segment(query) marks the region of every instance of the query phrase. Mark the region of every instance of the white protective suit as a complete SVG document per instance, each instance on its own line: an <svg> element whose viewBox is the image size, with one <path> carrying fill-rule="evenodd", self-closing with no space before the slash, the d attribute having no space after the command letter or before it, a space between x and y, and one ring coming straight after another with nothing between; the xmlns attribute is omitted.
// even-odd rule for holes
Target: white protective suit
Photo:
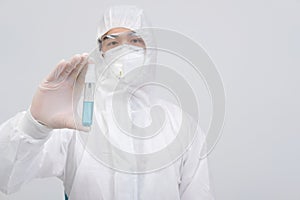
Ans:
<svg viewBox="0 0 300 200"><path fill-rule="evenodd" d="M199 131L191 147L178 159L171 164L160 169L149 173L134 173L122 172L100 162L97 158L97 152L92 152L82 141L79 131L68 129L51 129L39 123L34 119L29 111L24 111L11 118L0 126L0 190L7 194L16 192L25 184L34 178L57 177L63 181L66 193L70 200L180 200L204 200L213 199L212 191L210 187L207 158L200 160L200 153L204 139L203 134ZM105 87L110 81L104 80L97 89L95 95L101 108L95 108L96 120L102 119L100 127L110 137L112 143L130 152L141 151L139 152L157 151L163 143L167 143L166 138L172 139L174 130L178 129L180 112L175 106L159 100L151 100L148 93L147 101L143 101L144 93L132 100L130 110L132 120L136 119L138 124L148 123L146 117L140 111L154 102L166 109L166 123L164 127L165 137L157 137L150 143L143 142L138 144L139 148L135 148L136 143L127 137L121 138L115 138L113 122L109 110L110 106L109 102L110 96ZM113 7L105 13L103 23L98 31L100 35L115 27L123 27L134 30L146 27L143 11L133 6L123 6L119 7ZM91 133L92 142L98 143L94 139Z"/></svg>

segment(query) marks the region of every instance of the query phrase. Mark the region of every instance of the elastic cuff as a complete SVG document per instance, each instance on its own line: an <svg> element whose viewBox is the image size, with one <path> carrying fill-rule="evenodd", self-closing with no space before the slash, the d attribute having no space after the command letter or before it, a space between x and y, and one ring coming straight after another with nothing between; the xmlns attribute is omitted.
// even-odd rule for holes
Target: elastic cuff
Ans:
<svg viewBox="0 0 300 200"><path fill-rule="evenodd" d="M25 114L19 123L19 129L26 134L36 139L45 139L53 129L46 126L42 124L35 120L31 114L30 110L27 110Z"/></svg>

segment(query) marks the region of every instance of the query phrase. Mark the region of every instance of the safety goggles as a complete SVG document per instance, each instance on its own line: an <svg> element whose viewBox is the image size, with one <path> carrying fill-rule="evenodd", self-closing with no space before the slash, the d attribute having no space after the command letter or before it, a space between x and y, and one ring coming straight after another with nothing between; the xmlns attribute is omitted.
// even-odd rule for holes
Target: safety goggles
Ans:
<svg viewBox="0 0 300 200"><path fill-rule="evenodd" d="M135 46L145 48L145 43L141 36L135 32L133 31L125 31L125 32L110 34L105 35L98 39L100 51L105 52L109 50L119 46L123 44L126 44Z"/></svg>

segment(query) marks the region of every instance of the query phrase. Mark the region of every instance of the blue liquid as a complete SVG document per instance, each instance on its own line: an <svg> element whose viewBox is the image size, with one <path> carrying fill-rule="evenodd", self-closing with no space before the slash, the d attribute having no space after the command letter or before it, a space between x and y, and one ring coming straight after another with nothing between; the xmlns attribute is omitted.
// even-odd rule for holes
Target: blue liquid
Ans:
<svg viewBox="0 0 300 200"><path fill-rule="evenodd" d="M88 101L84 101L83 106L82 124L84 126L90 126L92 125L93 117L93 112L94 102Z"/></svg>

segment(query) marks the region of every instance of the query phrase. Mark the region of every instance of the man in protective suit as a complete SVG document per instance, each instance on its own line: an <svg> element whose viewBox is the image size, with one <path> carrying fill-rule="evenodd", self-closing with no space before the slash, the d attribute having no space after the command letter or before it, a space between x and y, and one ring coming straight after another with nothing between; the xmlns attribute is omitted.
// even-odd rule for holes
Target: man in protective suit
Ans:
<svg viewBox="0 0 300 200"><path fill-rule="evenodd" d="M128 110L132 120L142 127L151 124L151 118L147 113L152 103L161 104L166 110L166 124L163 129L164 135L153 139L152 143L143 142L137 143L132 138L118 134L112 118L111 105L115 92L122 95L116 100L118 105L122 106L122 96L127 90L121 89L114 91L110 90L121 81L123 85L135 85L145 82L155 74L155 67L151 67L147 70L143 70L136 79L131 82L125 78L126 73L133 69L133 65L149 64L155 60L155 54L147 50L147 46L154 41L150 33L138 34L139 30L149 27L142 10L134 6L115 6L106 11L98 30L99 54L103 61L102 66L109 66L104 73L97 72L102 75L95 89L95 107L94 114L98 125L98 131L85 127L75 119L74 110L80 98L88 65L91 61L88 54L76 55L68 61L62 60L39 86L34 96L29 110L19 113L4 123L0 127L0 190L7 194L16 192L25 184L34 178L57 177L63 182L67 198L71 200L162 200L204 200L213 199L212 191L210 186L207 159L199 159L204 140L201 136L195 138L193 143L182 156L168 165L147 173L134 173L148 167L138 161L133 163L128 161L130 166L139 166L130 168L133 172L118 170L120 166L117 156L107 150L105 155L114 161L108 166L98 160L98 151L103 153L104 145L97 145L97 133L101 131L107 136L114 145L134 153L140 153L159 150L159 146L165 143L174 136L173 132L178 128L177 117L179 112L177 108L153 97L154 93L146 89L138 92L132 97ZM130 52L123 57L115 58L125 52ZM87 140L83 139L87 134L91 134ZM119 120L123 120L122 114Z"/></svg>

